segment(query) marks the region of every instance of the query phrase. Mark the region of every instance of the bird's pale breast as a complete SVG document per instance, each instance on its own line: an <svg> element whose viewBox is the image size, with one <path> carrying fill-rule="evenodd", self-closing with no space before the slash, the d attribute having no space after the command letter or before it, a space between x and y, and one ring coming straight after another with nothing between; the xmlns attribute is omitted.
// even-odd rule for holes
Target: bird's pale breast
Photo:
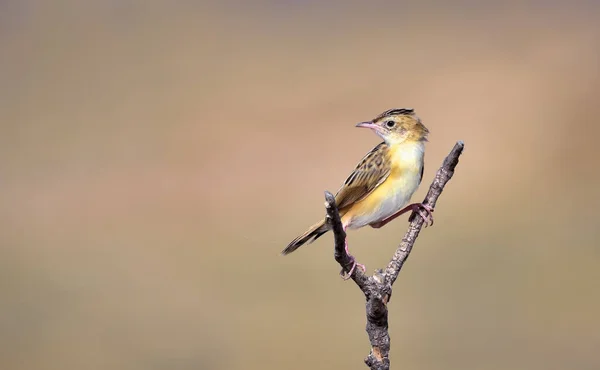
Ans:
<svg viewBox="0 0 600 370"><path fill-rule="evenodd" d="M424 146L422 142L404 143L390 148L390 154L388 160L392 161L392 169L389 177L366 197L352 206L342 218L343 224L352 229L359 228L375 222L381 221L394 214L407 204L420 183L424 154Z"/></svg>

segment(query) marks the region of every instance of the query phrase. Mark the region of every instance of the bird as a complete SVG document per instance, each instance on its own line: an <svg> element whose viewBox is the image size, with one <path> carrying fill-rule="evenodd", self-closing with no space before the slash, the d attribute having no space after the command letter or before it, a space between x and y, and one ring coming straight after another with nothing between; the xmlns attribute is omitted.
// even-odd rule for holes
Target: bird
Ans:
<svg viewBox="0 0 600 370"><path fill-rule="evenodd" d="M418 213L424 220L426 225L433 225L433 208L420 202L407 205L423 179L425 144L428 140L429 131L411 108L394 108L385 111L369 121L358 123L356 127L370 129L383 140L365 155L345 181L336 194L335 198L344 231L348 229L358 229L368 225L374 228L380 228L399 216L410 211ZM332 228L324 218L290 242L280 254L288 255L307 243L312 243ZM342 279L348 280L357 266L365 272L365 266L357 263L348 251L347 240L345 244L346 253L352 258L353 266L345 276L341 271Z"/></svg>

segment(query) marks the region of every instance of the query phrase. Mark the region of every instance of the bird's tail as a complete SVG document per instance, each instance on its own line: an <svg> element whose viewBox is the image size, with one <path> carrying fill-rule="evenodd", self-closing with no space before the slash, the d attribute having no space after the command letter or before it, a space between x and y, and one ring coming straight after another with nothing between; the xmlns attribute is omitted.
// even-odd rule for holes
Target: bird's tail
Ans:
<svg viewBox="0 0 600 370"><path fill-rule="evenodd" d="M307 242L311 243L329 230L329 227L325 221L323 220L309 228L308 230L290 242L288 246L281 252L282 255L286 255L294 251Z"/></svg>

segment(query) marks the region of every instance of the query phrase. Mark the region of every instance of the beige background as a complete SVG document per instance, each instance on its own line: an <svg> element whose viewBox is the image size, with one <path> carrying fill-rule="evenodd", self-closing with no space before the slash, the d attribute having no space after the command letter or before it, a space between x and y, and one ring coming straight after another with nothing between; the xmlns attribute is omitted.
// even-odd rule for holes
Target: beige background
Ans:
<svg viewBox="0 0 600 370"><path fill-rule="evenodd" d="M0 369L361 369L368 350L363 299L354 285L339 278L329 235L285 258L277 255L292 238L323 216L323 189L335 191L357 162L378 140L372 133L352 127L391 107L414 107L431 132L423 186L414 199L421 200L437 168L456 140L465 140L466 150L455 175L438 203L435 227L424 230L398 281L390 306L391 360L396 369L600 369L600 279L599 176L600 7L579 2L502 3L498 2L411 3L377 2L267 1L193 5L189 2L114 1L40 2L0 1ZM371 270L385 265L407 227L404 216L381 230L365 229L349 233L350 250Z"/></svg>

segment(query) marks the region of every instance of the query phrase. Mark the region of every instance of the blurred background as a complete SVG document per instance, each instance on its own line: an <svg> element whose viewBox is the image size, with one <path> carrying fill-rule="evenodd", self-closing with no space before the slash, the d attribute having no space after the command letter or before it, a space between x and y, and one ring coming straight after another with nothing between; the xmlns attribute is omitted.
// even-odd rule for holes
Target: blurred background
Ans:
<svg viewBox="0 0 600 370"><path fill-rule="evenodd" d="M438 202L435 227L424 229L396 285L390 305L391 362L395 369L600 369L600 262L599 187L600 5L592 1L473 2L315 1L224 1L211 4L187 1L4 1L0 1L0 369L362 369L370 347L365 331L364 298L353 283L340 280L330 234L284 258L278 255L288 242L324 215L323 190L336 191L362 156L380 140L373 134L353 126L393 107L413 107L431 132L423 185L413 199L421 201L438 167L457 139L467 145L455 175ZM349 232L350 250L370 271L385 266L408 227L405 217L379 230L365 229Z"/></svg>

